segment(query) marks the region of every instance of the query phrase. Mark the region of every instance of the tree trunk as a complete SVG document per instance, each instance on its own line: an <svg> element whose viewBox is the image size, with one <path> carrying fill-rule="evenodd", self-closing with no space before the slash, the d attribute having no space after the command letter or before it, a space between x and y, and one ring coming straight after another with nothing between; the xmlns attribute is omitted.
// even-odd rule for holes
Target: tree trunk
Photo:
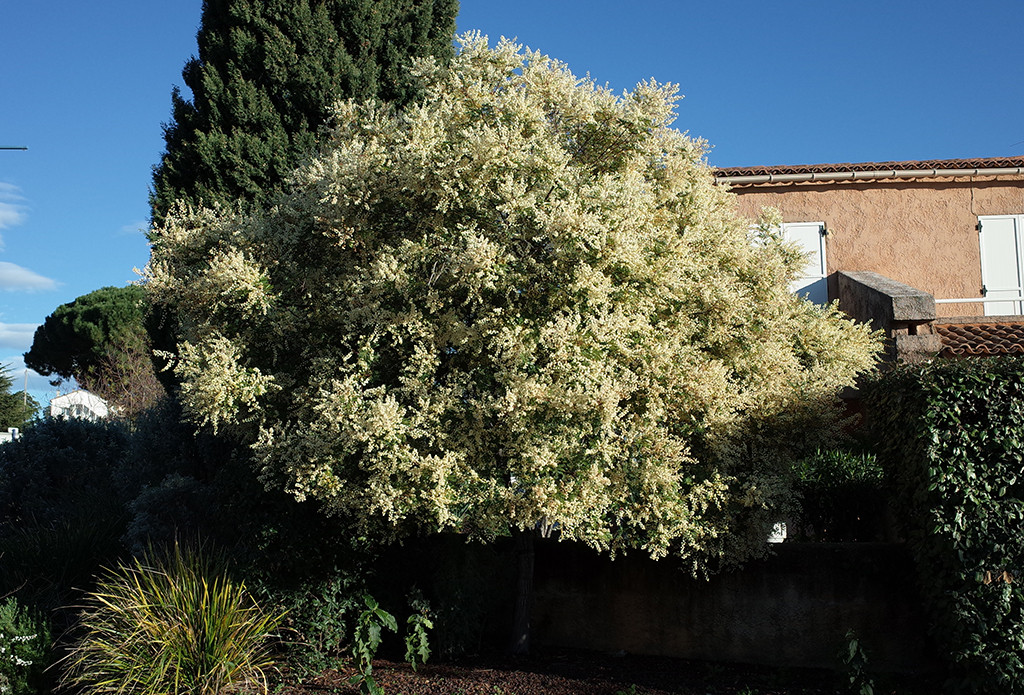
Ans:
<svg viewBox="0 0 1024 695"><path fill-rule="evenodd" d="M534 534L532 530L526 530L514 529L513 534L515 544L518 568L516 600L511 651L514 656L525 656L529 654L530 644L530 617L533 593L534 555Z"/></svg>

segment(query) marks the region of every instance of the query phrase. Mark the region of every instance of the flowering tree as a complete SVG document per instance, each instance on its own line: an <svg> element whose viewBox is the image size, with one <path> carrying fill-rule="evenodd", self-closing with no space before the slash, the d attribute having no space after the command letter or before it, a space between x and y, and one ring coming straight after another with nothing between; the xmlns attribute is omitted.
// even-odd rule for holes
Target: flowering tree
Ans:
<svg viewBox="0 0 1024 695"><path fill-rule="evenodd" d="M363 529L394 530L409 524L488 538L540 526L602 550L642 549L655 558L676 552L700 571L711 560L741 559L763 550L767 530L788 494L787 457L826 440L836 422L834 393L873 364L877 338L836 311L791 296L786 287L803 260L765 227L752 233L704 162L705 145L671 128L676 89L649 81L620 97L570 73L567 66L504 41L491 50L485 39L470 34L449 67L423 60L416 71L427 96L401 113L378 104L340 104L333 133L320 156L294 174L293 192L268 211L245 217L213 210L184 211L156 229L147 285L155 300L179 312L182 331L174 363L184 404L197 422L231 430L253 447L267 484L284 485L298 498L315 497Z"/></svg>

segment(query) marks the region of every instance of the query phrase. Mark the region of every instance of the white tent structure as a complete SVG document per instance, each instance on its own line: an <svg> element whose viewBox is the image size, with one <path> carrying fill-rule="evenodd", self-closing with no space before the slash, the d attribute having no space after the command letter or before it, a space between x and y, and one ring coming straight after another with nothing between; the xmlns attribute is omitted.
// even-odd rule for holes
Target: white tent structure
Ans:
<svg viewBox="0 0 1024 695"><path fill-rule="evenodd" d="M111 411L106 401L97 395L83 389L79 389L66 394L57 396L50 401L49 414L50 418L74 418L94 421L107 418Z"/></svg>

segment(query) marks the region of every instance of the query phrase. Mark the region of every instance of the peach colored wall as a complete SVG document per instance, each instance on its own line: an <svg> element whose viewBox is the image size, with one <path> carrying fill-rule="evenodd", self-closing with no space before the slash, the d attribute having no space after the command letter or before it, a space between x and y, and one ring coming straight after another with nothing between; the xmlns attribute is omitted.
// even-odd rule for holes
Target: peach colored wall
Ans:
<svg viewBox="0 0 1024 695"><path fill-rule="evenodd" d="M873 271L933 294L937 299L979 297L982 284L977 224L979 215L1024 214L1024 177L948 178L850 183L755 186L734 189L741 213L755 218L762 206L774 206L782 212L784 222L825 222L827 226L826 257L829 275L839 270ZM982 304L938 304L939 316L983 314ZM835 296L834 280L830 278L830 296Z"/></svg>

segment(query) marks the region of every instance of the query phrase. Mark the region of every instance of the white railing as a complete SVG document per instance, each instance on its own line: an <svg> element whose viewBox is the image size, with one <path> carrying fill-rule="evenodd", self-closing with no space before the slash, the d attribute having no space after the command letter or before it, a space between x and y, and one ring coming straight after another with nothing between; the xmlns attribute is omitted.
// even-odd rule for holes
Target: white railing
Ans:
<svg viewBox="0 0 1024 695"><path fill-rule="evenodd" d="M1011 304L1014 308L1009 312L1000 312L1000 315L1019 315L1024 314L1024 298L1018 297L997 298L987 297L981 298L961 298L939 299L933 300L937 304L959 304L982 303L994 305L1003 304Z"/></svg>

